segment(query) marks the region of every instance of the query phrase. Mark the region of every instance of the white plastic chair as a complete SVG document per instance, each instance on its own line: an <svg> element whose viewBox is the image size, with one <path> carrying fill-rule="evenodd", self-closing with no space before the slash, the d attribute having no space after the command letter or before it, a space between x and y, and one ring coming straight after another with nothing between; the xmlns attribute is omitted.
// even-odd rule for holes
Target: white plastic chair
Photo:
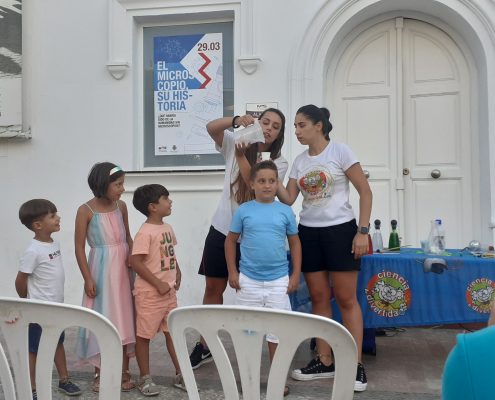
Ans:
<svg viewBox="0 0 495 400"><path fill-rule="evenodd" d="M43 328L37 357L36 378L38 399L45 400L52 398L52 375L54 356L60 335L64 329L75 326L85 327L93 332L98 339L101 352L101 367L100 399L120 399L120 393L122 356L122 346L120 337L115 327L107 318L89 309L72 305L24 299L0 297L0 328L6 343L15 379L15 385L5 352L0 345L0 376L6 400L27 399L32 399L30 383L28 347L28 323L37 323Z"/></svg>
<svg viewBox="0 0 495 400"><path fill-rule="evenodd" d="M357 366L357 348L354 340L345 327L335 321L319 316L297 312L237 306L211 306L207 305L176 308L169 314L168 323L190 400L200 400L187 349L185 333L186 328L193 328L203 336L211 352L218 370L226 400L240 399L233 370L224 346L219 337L219 331L224 330L230 334L238 363L243 397L244 400L260 400L260 369L262 349L265 333L272 333L280 339L268 377L266 400L282 399L288 372L295 353L300 343L309 338L318 337L327 341L332 347L336 362L336 368L332 394L332 400L349 400L353 398L354 385Z"/></svg>

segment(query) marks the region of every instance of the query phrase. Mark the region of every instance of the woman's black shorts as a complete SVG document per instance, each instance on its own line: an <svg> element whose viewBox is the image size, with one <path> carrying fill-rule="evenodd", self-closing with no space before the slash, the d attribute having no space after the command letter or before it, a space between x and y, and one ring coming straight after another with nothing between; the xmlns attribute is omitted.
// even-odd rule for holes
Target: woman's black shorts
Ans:
<svg viewBox="0 0 495 400"><path fill-rule="evenodd" d="M299 225L299 235L302 247L302 272L333 271L360 271L360 259L355 259L352 250L352 243L357 231L356 219L350 221L342 224L326 227L310 227Z"/></svg>
<svg viewBox="0 0 495 400"><path fill-rule="evenodd" d="M226 236L211 226L208 234L205 240L205 244L202 258L198 273L207 277L220 278L228 278L228 270L225 255L225 249L224 245ZM236 261L237 267L239 270L240 248L239 243L238 242L236 252Z"/></svg>

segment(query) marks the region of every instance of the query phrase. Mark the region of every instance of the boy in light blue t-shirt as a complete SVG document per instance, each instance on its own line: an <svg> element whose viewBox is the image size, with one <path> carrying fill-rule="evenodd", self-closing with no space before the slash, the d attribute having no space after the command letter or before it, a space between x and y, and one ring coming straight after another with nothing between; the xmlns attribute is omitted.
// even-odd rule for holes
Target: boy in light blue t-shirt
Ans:
<svg viewBox="0 0 495 400"><path fill-rule="evenodd" d="M251 187L255 194L255 200L243 203L234 214L229 232L225 241L225 252L229 274L228 278L230 286L236 290L236 304L240 305L278 309L291 310L288 294L296 290L299 283L301 267L301 246L294 214L290 207L275 200L278 182L278 174L276 165L271 161L263 161L254 165L251 171ZM270 360L272 360L279 340L274 335L267 335ZM293 269L290 279L285 241L287 236L290 249ZM239 273L236 267L236 242L241 235L240 245L241 253Z"/></svg>

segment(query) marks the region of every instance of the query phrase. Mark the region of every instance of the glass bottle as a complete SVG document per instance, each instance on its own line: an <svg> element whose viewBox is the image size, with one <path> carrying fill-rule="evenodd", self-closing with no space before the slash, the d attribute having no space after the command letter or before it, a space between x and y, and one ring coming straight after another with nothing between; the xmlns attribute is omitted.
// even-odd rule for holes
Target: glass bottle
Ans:
<svg viewBox="0 0 495 400"><path fill-rule="evenodd" d="M374 226L375 230L374 230L372 238L373 250L375 252L379 252L383 251L383 240L382 235L380 230L381 222L378 218L374 222Z"/></svg>
<svg viewBox="0 0 495 400"><path fill-rule="evenodd" d="M374 250L373 249L372 238L370 234L368 232L368 253L366 254L373 254Z"/></svg>
<svg viewBox="0 0 495 400"><path fill-rule="evenodd" d="M391 224L392 230L390 233L389 239L388 248L391 251L400 251L400 243L399 236L397 230L397 221L395 220L391 220Z"/></svg>

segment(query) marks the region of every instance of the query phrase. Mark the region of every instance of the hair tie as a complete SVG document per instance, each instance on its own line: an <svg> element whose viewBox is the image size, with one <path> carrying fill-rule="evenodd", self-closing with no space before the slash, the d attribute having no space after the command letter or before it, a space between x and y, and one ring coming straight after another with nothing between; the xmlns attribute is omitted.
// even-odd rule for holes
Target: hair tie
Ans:
<svg viewBox="0 0 495 400"><path fill-rule="evenodd" d="M122 168L118 166L113 167L110 171L109 174L109 176L110 176L117 172L122 171Z"/></svg>

